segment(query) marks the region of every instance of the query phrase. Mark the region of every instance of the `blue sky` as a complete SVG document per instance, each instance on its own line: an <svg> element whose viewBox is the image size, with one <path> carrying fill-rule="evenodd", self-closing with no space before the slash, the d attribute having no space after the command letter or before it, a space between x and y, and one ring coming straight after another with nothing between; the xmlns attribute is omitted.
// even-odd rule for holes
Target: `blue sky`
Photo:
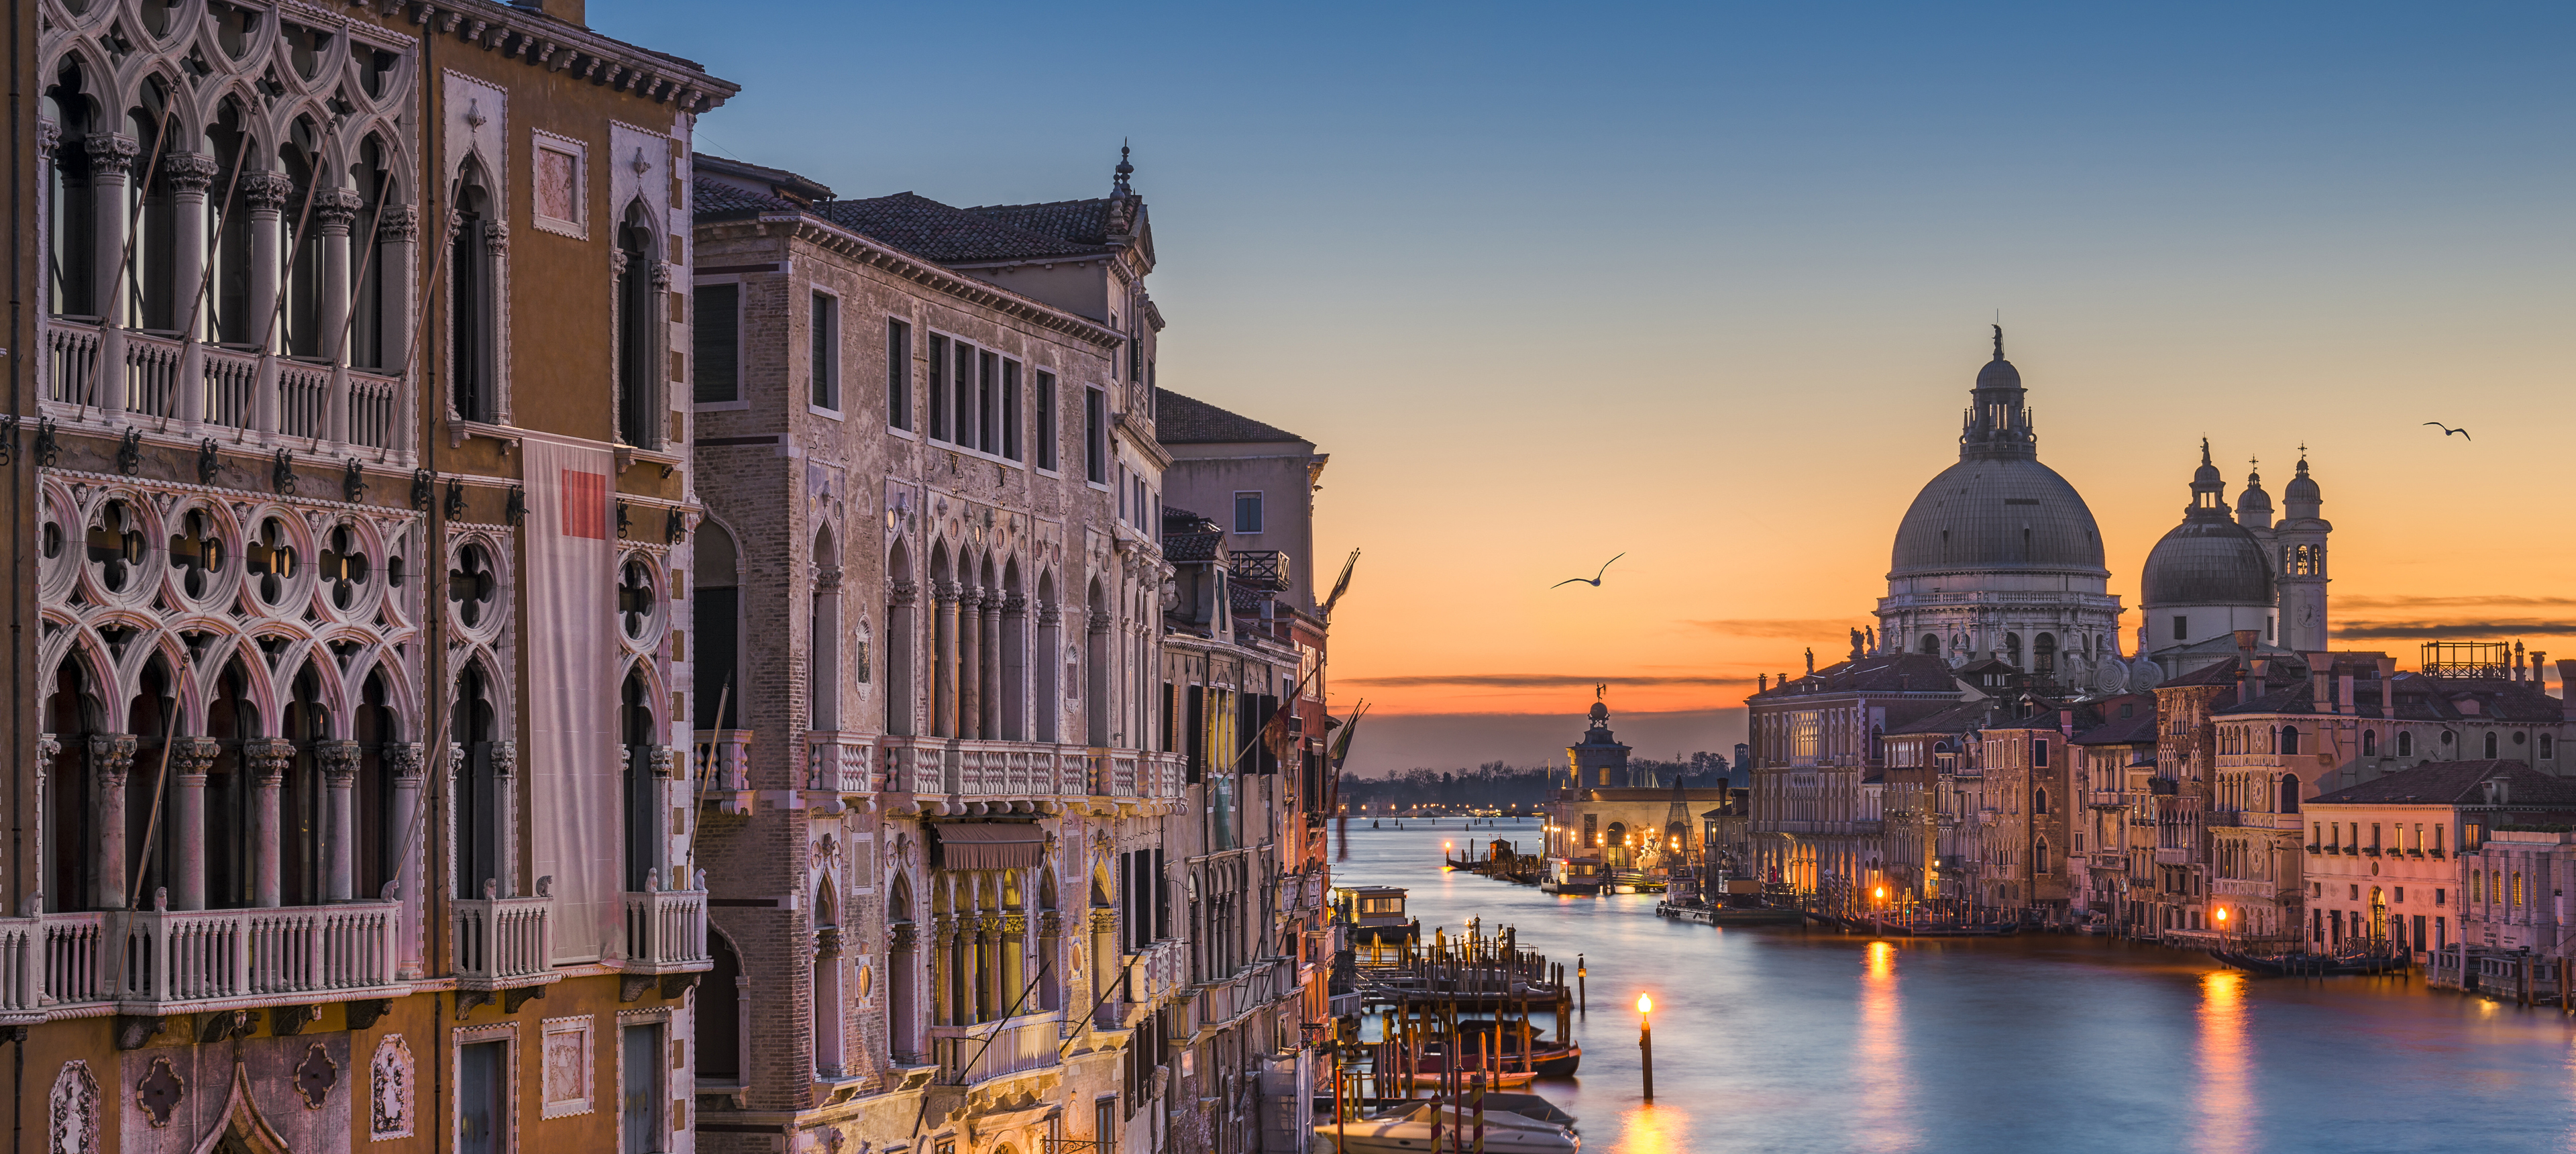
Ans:
<svg viewBox="0 0 2576 1154"><path fill-rule="evenodd" d="M1335 456L1319 500L1324 554L1369 550L1336 629L1336 701L1374 695L1389 725L1405 714L1581 713L1591 677L1637 676L1631 710L1717 710L1742 694L1702 683L1788 668L1807 643L1831 651L1882 589L1887 535L1912 492L1939 467L1998 308L2038 410L2043 456L2084 490L2112 543L2113 588L2134 603L2136 562L2175 516L2201 434L2236 468L2260 453L2275 493L2309 443L2344 547L2337 595L2509 599L2551 595L2576 564L2576 542L2519 542L2510 567L2481 548L2534 535L2517 502L2467 502L2429 477L2545 475L2569 422L2574 7L2566 5L710 5L593 2L590 18L606 33L698 60L745 91L700 123L702 149L807 173L851 197L907 190L960 205L1103 195L1121 138L1131 138L1158 245L1164 383L1310 436ZM1629 583L1589 601L1543 597L1545 584L1626 548ZM1384 687L1368 677L1563 674L1565 690ZM2477 429L2477 447L2421 441L2433 417ZM1547 752L1461 747L1458 764Z"/></svg>

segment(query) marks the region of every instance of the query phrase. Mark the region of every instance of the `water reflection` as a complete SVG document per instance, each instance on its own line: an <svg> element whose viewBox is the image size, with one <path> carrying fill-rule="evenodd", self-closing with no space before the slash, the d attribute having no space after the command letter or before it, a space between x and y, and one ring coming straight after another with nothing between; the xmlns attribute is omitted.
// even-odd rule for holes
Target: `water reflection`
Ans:
<svg viewBox="0 0 2576 1154"><path fill-rule="evenodd" d="M2201 998L2198 1009L2198 1092L2195 1098L2199 1114L2195 1148L2210 1154L2239 1154L2252 1148L2258 1121L2249 1082L2251 1063L2244 994L2245 974L2223 970L2206 974L2201 980Z"/></svg>
<svg viewBox="0 0 2576 1154"><path fill-rule="evenodd" d="M1606 1147L1618 1154L1682 1154L1693 1149L1691 1141L1690 1113L1678 1107L1660 1103L1653 1105L1641 1105L1625 1111L1620 1118L1620 1133L1616 1146Z"/></svg>
<svg viewBox="0 0 2576 1154"><path fill-rule="evenodd" d="M2174 1151L2576 1150L2576 1041L2554 1007L2530 1009L2425 989L2420 979L2276 980L2222 972L2203 955L2091 938L2049 935L1982 941L1887 941L1796 927L1715 929L1657 919L1651 894L1568 899L1439 869L1439 841L1462 833L1455 818L1443 830L1352 830L1350 859L1335 864L1337 882L1408 886L1426 934L1480 916L1488 927L1517 926L1521 943L1568 965L1589 954L1591 1011L1568 1024L1585 1051L1578 1077L1541 1080L1535 1090L1577 1118L1590 1151L1903 1151L1909 1154L2170 1154ZM1658 1103L1642 1107L1635 997L1654 994ZM1472 832L1536 846L1536 822Z"/></svg>
<svg viewBox="0 0 2576 1154"><path fill-rule="evenodd" d="M1859 1000L1859 1029L1854 1055L1852 1077L1859 1090L1856 1098L1859 1147L1870 1150L1892 1151L1913 1149L1920 1139L1912 1120L1897 970L1898 949L1884 940L1869 942L1863 952L1863 968Z"/></svg>

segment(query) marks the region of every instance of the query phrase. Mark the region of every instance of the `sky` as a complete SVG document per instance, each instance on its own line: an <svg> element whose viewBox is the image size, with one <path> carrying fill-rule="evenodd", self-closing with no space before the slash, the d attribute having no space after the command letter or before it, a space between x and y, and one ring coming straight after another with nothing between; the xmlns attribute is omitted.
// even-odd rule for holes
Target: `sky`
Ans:
<svg viewBox="0 0 2576 1154"><path fill-rule="evenodd" d="M2576 658L2576 553L2553 460L2571 421L2576 6L2542 4L1847 4L757 5L592 1L589 19L607 34L697 60L744 92L699 122L701 150L806 173L850 198L908 191L960 206L1103 196L1124 140L1154 227L1162 384L1306 436L1332 455L1317 497L1319 572L1363 553L1331 631L1333 707L1371 706L1351 763L1359 772L1561 760L1598 683L1641 756L1733 746L1754 679L1839 655L1882 593L1893 527L1921 485L1954 459L1958 417L1999 315L2034 409L2041 455L2088 499L2133 631L2140 561L2180 514L2203 435L2237 486L2255 457L2276 499L2304 445L2335 528L2332 599L2338 647L2385 649L2410 668L2425 637L2516 640ZM1623 553L1601 586L1549 587Z"/></svg>

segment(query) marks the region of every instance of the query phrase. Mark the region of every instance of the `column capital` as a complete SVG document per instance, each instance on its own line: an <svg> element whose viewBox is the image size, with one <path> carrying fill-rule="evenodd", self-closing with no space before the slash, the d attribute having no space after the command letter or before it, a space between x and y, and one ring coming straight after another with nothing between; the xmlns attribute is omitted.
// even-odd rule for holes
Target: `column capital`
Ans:
<svg viewBox="0 0 2576 1154"><path fill-rule="evenodd" d="M164 157L161 163L163 177L177 194L203 194L220 171L220 163L214 155L200 152L175 152Z"/></svg>
<svg viewBox="0 0 2576 1154"><path fill-rule="evenodd" d="M813 574L813 583L816 591L834 591L840 588L844 578L844 570L837 566L817 568Z"/></svg>
<svg viewBox="0 0 2576 1154"><path fill-rule="evenodd" d="M495 775L503 777L513 776L517 767L517 751L514 741L499 741L491 743L491 758Z"/></svg>
<svg viewBox="0 0 2576 1154"><path fill-rule="evenodd" d="M58 124L54 120L40 118L38 122L38 145L41 162L49 163L53 161L60 144L61 132Z"/></svg>
<svg viewBox="0 0 2576 1154"><path fill-rule="evenodd" d="M129 173L140 150L139 142L134 138L120 134L91 132L83 138L83 146L89 162L91 175L95 178L111 176L122 177Z"/></svg>
<svg viewBox="0 0 2576 1154"><path fill-rule="evenodd" d="M256 770L263 786L283 785L283 776L294 760L296 750L293 742L280 738L246 739L242 745L242 753L245 763Z"/></svg>
<svg viewBox="0 0 2576 1154"><path fill-rule="evenodd" d="M933 581L932 594L934 600L944 606L953 606L957 604L962 594L962 587L956 583L947 581Z"/></svg>
<svg viewBox="0 0 2576 1154"><path fill-rule="evenodd" d="M1110 631L1113 621L1111 614L1105 610L1095 609L1089 612L1088 625L1089 631L1093 633L1106 633Z"/></svg>
<svg viewBox="0 0 2576 1154"><path fill-rule="evenodd" d="M238 187L247 207L254 213L264 212L273 213L281 212L292 195L294 185L292 179L282 173L270 171L254 171L242 174L238 181Z"/></svg>
<svg viewBox="0 0 2576 1154"><path fill-rule="evenodd" d="M111 786L122 787L130 772L137 748L138 738L130 734L99 734L88 737L89 750L93 766L101 780Z"/></svg>
<svg viewBox="0 0 2576 1154"><path fill-rule="evenodd" d="M377 228L380 240L391 243L410 243L416 239L420 224L420 214L418 209L410 204L381 208Z"/></svg>
<svg viewBox="0 0 2576 1154"><path fill-rule="evenodd" d="M37 751L40 761L50 763L61 754L62 744L58 737L51 733L42 733L37 744Z"/></svg>
<svg viewBox="0 0 2576 1154"><path fill-rule="evenodd" d="M917 583L910 581L897 581L890 586L889 601L891 606L899 608L910 608L918 603L921 590Z"/></svg>
<svg viewBox="0 0 2576 1154"><path fill-rule="evenodd" d="M488 253L496 260L507 256L509 238L508 227L505 221L496 216L485 221L484 241Z"/></svg>
<svg viewBox="0 0 2576 1154"><path fill-rule="evenodd" d="M363 199L356 190L341 188L326 188L315 191L310 211L315 222L322 231L329 234L346 235L363 205Z"/></svg>
<svg viewBox="0 0 2576 1154"><path fill-rule="evenodd" d="M421 775L424 749L421 743L386 743L379 754L382 762L398 779L417 780Z"/></svg>
<svg viewBox="0 0 2576 1154"><path fill-rule="evenodd" d="M351 740L327 740L314 743L314 755L333 788L342 787L352 783L362 760L363 754L359 743Z"/></svg>
<svg viewBox="0 0 2576 1154"><path fill-rule="evenodd" d="M1005 595L1002 604L1002 610L1007 615L1016 616L1025 615L1029 603L1027 598L1016 590Z"/></svg>
<svg viewBox="0 0 2576 1154"><path fill-rule="evenodd" d="M1060 625L1062 621L1062 611L1059 606L1051 603L1044 603L1039 606L1037 617L1038 624L1051 627Z"/></svg>
<svg viewBox="0 0 2576 1154"><path fill-rule="evenodd" d="M220 747L217 741L209 737L194 736L176 738L172 750L173 768L182 779L195 778L201 785L205 776L220 755Z"/></svg>

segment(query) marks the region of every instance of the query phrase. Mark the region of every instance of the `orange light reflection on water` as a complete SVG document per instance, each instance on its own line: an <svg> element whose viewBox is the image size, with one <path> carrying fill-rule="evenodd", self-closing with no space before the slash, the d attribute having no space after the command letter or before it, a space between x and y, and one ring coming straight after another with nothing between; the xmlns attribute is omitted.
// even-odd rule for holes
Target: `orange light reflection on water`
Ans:
<svg viewBox="0 0 2576 1154"><path fill-rule="evenodd" d="M1885 1151L1914 1149L1922 1138L1910 1111L1911 1087L1906 1077L1902 1009L1897 968L1898 949L1892 942L1872 941L1865 947L1853 1081L1862 1090L1855 1096L1858 1148Z"/></svg>
<svg viewBox="0 0 2576 1154"><path fill-rule="evenodd" d="M2198 1093L2194 1096L2198 1117L2192 1148L2212 1154L2237 1154L2254 1149L2255 1103L2250 1089L2251 1058L2246 1019L2244 975L2233 970L2209 972L2202 980L2202 998L2197 1015Z"/></svg>
<svg viewBox="0 0 2576 1154"><path fill-rule="evenodd" d="M1691 1140L1690 1115L1687 1111L1670 1105L1638 1105L1624 1111L1621 1118L1622 1134L1613 1154L1691 1154L1693 1148Z"/></svg>

